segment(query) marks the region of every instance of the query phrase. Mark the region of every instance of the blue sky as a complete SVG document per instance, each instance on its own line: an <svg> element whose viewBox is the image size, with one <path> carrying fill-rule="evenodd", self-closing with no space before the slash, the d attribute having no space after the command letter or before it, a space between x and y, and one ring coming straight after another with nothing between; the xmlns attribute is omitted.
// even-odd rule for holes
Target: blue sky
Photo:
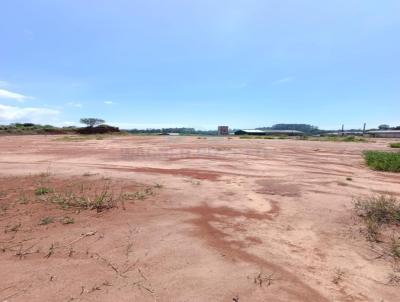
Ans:
<svg viewBox="0 0 400 302"><path fill-rule="evenodd" d="M81 117L100 117L113 124L128 128L187 126L211 130L221 123L236 128L248 128L271 125L275 123L309 123L324 128L337 129L343 123L348 127L361 127L364 120L371 128L383 123L400 126L400 0L340 0L330 1L308 0L143 0L1 0L0 8L0 124L22 121L67 125L78 122Z"/></svg>

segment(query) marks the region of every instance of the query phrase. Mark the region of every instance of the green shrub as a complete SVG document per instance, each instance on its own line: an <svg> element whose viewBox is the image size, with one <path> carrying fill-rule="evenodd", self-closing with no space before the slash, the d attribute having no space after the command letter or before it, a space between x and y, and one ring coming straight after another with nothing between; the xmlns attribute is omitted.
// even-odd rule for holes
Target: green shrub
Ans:
<svg viewBox="0 0 400 302"><path fill-rule="evenodd" d="M378 171L399 172L400 172L400 153L391 152L375 151L365 151L364 153L364 157L367 165L371 168Z"/></svg>
<svg viewBox="0 0 400 302"><path fill-rule="evenodd" d="M40 195L44 195L49 193L53 191L49 188L43 187L39 187L35 189L35 195L40 196Z"/></svg>
<svg viewBox="0 0 400 302"><path fill-rule="evenodd" d="M395 142L397 143L391 143L390 146L392 148L400 148L400 142Z"/></svg>

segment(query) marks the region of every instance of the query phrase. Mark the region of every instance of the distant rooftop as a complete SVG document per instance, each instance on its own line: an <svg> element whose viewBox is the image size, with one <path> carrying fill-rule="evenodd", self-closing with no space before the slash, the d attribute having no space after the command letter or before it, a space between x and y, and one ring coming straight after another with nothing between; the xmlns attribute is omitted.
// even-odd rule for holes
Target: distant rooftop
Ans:
<svg viewBox="0 0 400 302"><path fill-rule="evenodd" d="M244 129L240 131L246 132L257 133L264 133L266 132L262 130L252 129Z"/></svg>
<svg viewBox="0 0 400 302"><path fill-rule="evenodd" d="M268 129L264 130L254 129L242 129L244 130L239 130L236 132L240 131L241 132L253 134L291 134L299 134L299 135L303 134L303 132L295 130L278 130Z"/></svg>
<svg viewBox="0 0 400 302"><path fill-rule="evenodd" d="M366 132L369 133L376 133L374 134L383 133L400 133L400 130L370 130Z"/></svg>

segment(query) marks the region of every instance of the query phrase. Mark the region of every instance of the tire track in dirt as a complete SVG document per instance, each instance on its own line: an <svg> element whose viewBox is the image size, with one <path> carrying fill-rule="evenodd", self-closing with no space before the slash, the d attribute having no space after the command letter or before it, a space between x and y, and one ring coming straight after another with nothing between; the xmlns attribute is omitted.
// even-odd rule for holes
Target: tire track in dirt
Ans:
<svg viewBox="0 0 400 302"><path fill-rule="evenodd" d="M291 301L329 301L317 291L305 283L298 277L279 265L268 261L258 256L251 254L244 250L245 246L243 242L236 240L228 240L230 236L212 225L214 224L227 223L225 219L239 218L243 217L247 219L264 220L270 220L279 215L280 208L276 202L271 202L271 210L263 213L259 213L254 211L239 211L235 209L224 206L218 207L211 207L206 204L200 206L174 209L174 210L186 212L197 216L186 221L195 226L194 236L206 241L208 245L222 253L230 256L230 258L238 259L244 262L250 263L279 274L281 283L279 289L286 292L291 298ZM237 226L233 228L239 232L240 230ZM252 242L259 239L251 238Z"/></svg>

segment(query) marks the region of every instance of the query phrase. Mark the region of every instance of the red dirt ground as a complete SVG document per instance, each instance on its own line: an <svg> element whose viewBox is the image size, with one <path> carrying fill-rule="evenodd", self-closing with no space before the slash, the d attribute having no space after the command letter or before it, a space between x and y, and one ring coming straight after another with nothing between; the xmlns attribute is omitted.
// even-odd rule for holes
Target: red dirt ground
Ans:
<svg viewBox="0 0 400 302"><path fill-rule="evenodd" d="M360 231L361 227L353 213L353 197L385 192L400 197L400 175L371 171L363 163L362 150L386 150L389 140L377 140L366 143L353 143L286 140L247 140L220 138L197 139L190 137L144 137L126 136L84 141L64 141L53 136L0 137L0 268L0 301L265 301L400 301L400 287L389 283L389 277L396 272L396 263L384 257L379 257ZM76 207L64 208L53 200L73 194L89 197L93 201L104 189L106 183L114 201L112 208L98 211ZM50 188L52 192L42 195L34 195L38 187ZM45 217L53 217L53 223L39 224ZM74 220L69 224L63 224L66 218Z"/></svg>

